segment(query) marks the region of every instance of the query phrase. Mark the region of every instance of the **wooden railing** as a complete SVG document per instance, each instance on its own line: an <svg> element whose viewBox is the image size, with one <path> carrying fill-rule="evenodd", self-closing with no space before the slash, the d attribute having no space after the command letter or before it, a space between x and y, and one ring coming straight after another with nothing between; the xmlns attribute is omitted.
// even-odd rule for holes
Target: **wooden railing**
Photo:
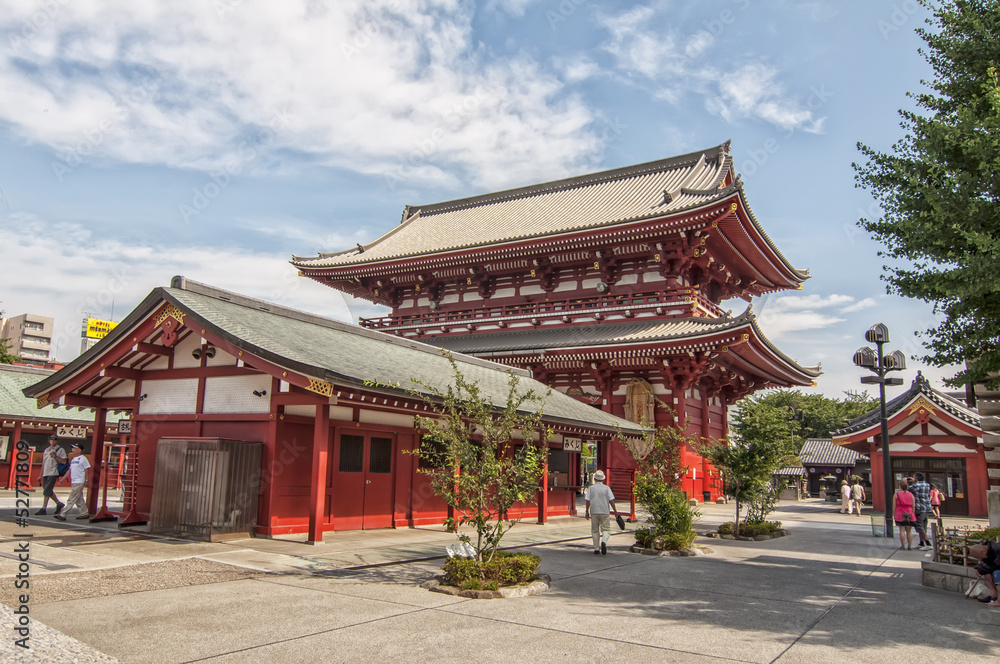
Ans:
<svg viewBox="0 0 1000 664"><path fill-rule="evenodd" d="M674 292L666 293L654 292L619 295L607 295L558 301L532 302L449 311L435 311L367 319L359 317L359 324L363 327L380 330L413 328L431 325L468 324L498 320L549 319L561 316L571 322L574 317L593 317L595 313L621 313L634 314L651 311L661 316L666 308L688 307L693 303L714 317L725 314L720 307L703 296L699 291L692 289L690 295Z"/></svg>

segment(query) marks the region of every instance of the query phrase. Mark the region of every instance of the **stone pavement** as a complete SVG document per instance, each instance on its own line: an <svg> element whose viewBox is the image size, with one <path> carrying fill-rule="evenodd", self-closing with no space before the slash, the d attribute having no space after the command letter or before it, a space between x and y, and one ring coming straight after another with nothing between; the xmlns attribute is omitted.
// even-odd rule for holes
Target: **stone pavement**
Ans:
<svg viewBox="0 0 1000 664"><path fill-rule="evenodd" d="M70 596L30 605L33 645L80 642L62 660L12 650L11 613L3 613L2 661L120 661L125 662L250 661L417 662L522 661L535 657L553 661L762 662L881 662L887 659L995 662L1000 656L1000 612L962 596L920 586L920 551L898 551L895 541L872 537L869 517L841 516L834 505L811 501L783 505L774 517L783 521L792 535L761 543L698 538L713 554L694 558L661 558L628 554L629 533L614 536L607 556L592 555L585 519L558 519L545 526L524 523L514 528L505 544L531 547L554 582L547 594L511 600L472 600L431 593L417 586L439 569L441 551L455 536L433 528L327 534L328 542L314 547L292 539L199 543L153 538L134 532L33 516L27 528L18 529L0 493L0 584L14 583L13 533L32 531L32 583L56 585L83 577L104 578L102 570L138 570L123 565L199 558L269 572L235 580L215 581L211 574L189 586L143 589L141 573L104 597ZM697 528L703 530L731 518L732 506L708 505Z"/></svg>

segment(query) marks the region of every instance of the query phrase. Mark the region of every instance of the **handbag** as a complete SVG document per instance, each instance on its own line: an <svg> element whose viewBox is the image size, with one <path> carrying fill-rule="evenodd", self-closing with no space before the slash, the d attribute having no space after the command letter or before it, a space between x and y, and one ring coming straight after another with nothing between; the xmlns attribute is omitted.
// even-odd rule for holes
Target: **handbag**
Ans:
<svg viewBox="0 0 1000 664"><path fill-rule="evenodd" d="M617 524L621 530L625 530L625 522L621 515L616 513L615 517Z"/></svg>
<svg viewBox="0 0 1000 664"><path fill-rule="evenodd" d="M63 463L59 462L61 463L57 463L57 472L60 477L64 476L70 467L70 463L66 462L67 463Z"/></svg>

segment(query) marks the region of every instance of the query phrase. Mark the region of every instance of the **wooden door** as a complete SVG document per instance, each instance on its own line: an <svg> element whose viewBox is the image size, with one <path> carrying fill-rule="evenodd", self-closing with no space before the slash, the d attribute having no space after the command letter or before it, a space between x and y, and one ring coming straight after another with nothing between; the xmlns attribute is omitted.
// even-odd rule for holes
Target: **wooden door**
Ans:
<svg viewBox="0 0 1000 664"><path fill-rule="evenodd" d="M395 441L390 435L353 432L340 434L333 457L334 461L331 475L332 516L330 520L336 530L353 530L391 527L393 522L393 489Z"/></svg>

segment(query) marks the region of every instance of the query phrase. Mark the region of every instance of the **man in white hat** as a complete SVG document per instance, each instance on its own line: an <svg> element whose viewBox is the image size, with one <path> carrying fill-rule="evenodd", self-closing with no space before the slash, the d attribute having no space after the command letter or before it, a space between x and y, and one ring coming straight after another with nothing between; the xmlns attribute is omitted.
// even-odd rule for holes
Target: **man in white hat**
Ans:
<svg viewBox="0 0 1000 664"><path fill-rule="evenodd" d="M613 493L609 487L603 483L607 477L603 471L599 470L594 474L594 484L587 488L585 495L585 518L591 521L591 530L594 547L594 554L607 555L607 542L610 537L610 515L612 511L617 515L618 514Z"/></svg>

